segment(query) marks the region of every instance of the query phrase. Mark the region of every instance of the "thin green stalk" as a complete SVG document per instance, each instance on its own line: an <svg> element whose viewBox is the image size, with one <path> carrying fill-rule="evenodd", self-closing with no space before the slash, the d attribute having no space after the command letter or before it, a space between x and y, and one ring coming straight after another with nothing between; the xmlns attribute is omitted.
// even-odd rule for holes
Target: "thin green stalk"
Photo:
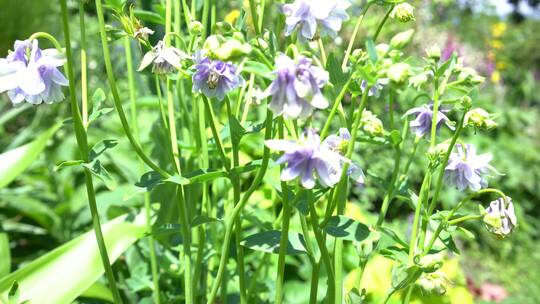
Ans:
<svg viewBox="0 0 540 304"><path fill-rule="evenodd" d="M373 40L375 43L384 25L388 19L390 14L394 8L395 6L396 5L391 5L389 9L385 15L383 19L379 24L376 31L374 37L373 35Z"/></svg>
<svg viewBox="0 0 540 304"><path fill-rule="evenodd" d="M250 14L251 14L253 27L257 36L260 34L260 30L258 26L259 22L258 21L258 16L255 1L253 0L249 0Z"/></svg>
<svg viewBox="0 0 540 304"><path fill-rule="evenodd" d="M247 290L245 281L244 256L244 248L240 243L242 239L242 217L240 212L235 224L235 237L237 253L237 267L239 279L240 302L243 304L247 302ZM239 202L241 193L240 184L240 178L237 172L231 171L230 174L231 181L233 185L233 201L235 205ZM231 140L233 160L233 168L238 167L239 165L239 149L238 145L239 143L232 139L234 135L230 134ZM229 126L232 126L235 118L231 108L230 99L226 96L226 106L229 122ZM231 134L232 130L230 130Z"/></svg>
<svg viewBox="0 0 540 304"><path fill-rule="evenodd" d="M215 118L209 100L204 96L202 96L204 103L206 111L206 115L208 116L208 120L216 145L224 166L227 171L230 171L231 169L229 161L225 153L219 133L217 130L215 122Z"/></svg>
<svg viewBox="0 0 540 304"><path fill-rule="evenodd" d="M236 205L225 221L225 234L222 247L220 261L215 279L213 283L212 288L207 301L208 304L213 304L220 287L227 263L232 233L236 220L245 206L251 196L259 186L265 174L268 167L270 152L269 148L265 146L263 152L261 166L251 185L244 194L240 203ZM267 109L267 113L265 125L265 140L271 139L272 134L272 120L273 116L271 111Z"/></svg>
<svg viewBox="0 0 540 304"><path fill-rule="evenodd" d="M409 158L404 168L404 170L402 174L403 178L407 176L411 165L414 159L421 137L416 136L414 140L413 147L409 155Z"/></svg>
<svg viewBox="0 0 540 304"><path fill-rule="evenodd" d="M381 226L385 219L391 200L394 198L396 185L400 169L402 147L403 143L398 144L400 145L394 147L394 167L391 179L383 201L376 226ZM404 124L401 134L401 138L404 138L407 132L408 128L408 124Z"/></svg>
<svg viewBox="0 0 540 304"><path fill-rule="evenodd" d="M311 279L310 290L310 297L309 304L316 304L317 302L318 285L319 273L321 264L321 260L319 260L319 261L313 264Z"/></svg>
<svg viewBox="0 0 540 304"><path fill-rule="evenodd" d="M327 291L327 303L341 303L339 302L335 302L335 293L336 295L335 287L336 285L334 284L335 280L334 270L332 266L332 261L330 255L326 246L326 243L321 232L322 230L318 222L318 217L315 209L314 202L310 199L308 203L310 210L310 219L313 231L321 254L321 258L327 271L328 280L327 281L328 290Z"/></svg>
<svg viewBox="0 0 540 304"><path fill-rule="evenodd" d="M335 303L342 303L342 289L343 279L341 274L343 267L343 255L342 248L343 244L341 239L336 239L334 257L336 275L335 278ZM367 104L369 87L367 87L365 92L362 96L358 109L358 113L352 126L351 139L348 145L345 157L351 159L354 149L358 132L359 131L362 114ZM349 166L349 163L345 163L342 169L341 177L336 190L337 210L337 214L340 215L344 213L348 187L348 181L347 174Z"/></svg>
<svg viewBox="0 0 540 304"><path fill-rule="evenodd" d="M480 214L478 215L473 215L465 216L448 221L448 223L450 226L459 224L459 223L473 219L480 219L485 215Z"/></svg>
<svg viewBox="0 0 540 304"><path fill-rule="evenodd" d="M356 23L346 51L343 61L342 65L342 69L345 69L347 65L352 49L362 21L364 17L372 3L373 2L368 2L364 8Z"/></svg>
<svg viewBox="0 0 540 304"><path fill-rule="evenodd" d="M88 127L88 101L87 78L87 51L86 32L85 21L84 4L83 0L79 0L79 20L81 41L80 42L80 49L81 77L81 98L82 118L82 122L85 129Z"/></svg>
<svg viewBox="0 0 540 304"><path fill-rule="evenodd" d="M421 187L420 194L415 210L415 214L412 226L412 230L409 249L408 260L409 264L412 264L418 240L417 239L420 218L421 216L421 210L426 196L428 195L431 182L431 171L428 171L425 175Z"/></svg>
<svg viewBox="0 0 540 304"><path fill-rule="evenodd" d="M253 303L254 302L250 302L254 297L255 288L257 287L257 283L261 282L258 279L258 278L262 270L267 268L270 264L268 260L271 256L271 254L267 253L263 253L262 258L257 260L260 261L260 262L258 266L253 274L251 278L247 293L247 298L249 303Z"/></svg>
<svg viewBox="0 0 540 304"><path fill-rule="evenodd" d="M209 35L210 31L208 19L209 19L210 4L210 0L204 0L203 3L203 4L202 23L204 27L205 31L204 33L205 37Z"/></svg>
<svg viewBox="0 0 540 304"><path fill-rule="evenodd" d="M147 230L149 234L148 239L150 262L153 286L153 297L156 304L160 304L160 292L159 283L158 268L153 234L152 233L152 223L150 201L149 192L144 192L144 204L146 220ZM136 88L135 84L131 45L131 38L125 36L124 42L129 91L131 107L131 114L134 136L138 139L140 138L137 115L136 94ZM141 171L145 172L144 163L139 158Z"/></svg>
<svg viewBox="0 0 540 304"><path fill-rule="evenodd" d="M278 267L277 272L276 285L275 298L274 303L279 304L283 303L283 290L285 261L288 244L288 237L291 208L288 201L288 187L286 182L282 181L281 183L282 197L282 212L283 216L282 221L282 227L278 259ZM284 127L283 116L279 123L278 134L279 132L279 138L284 139ZM283 164L282 169L283 171Z"/></svg>
<svg viewBox="0 0 540 304"><path fill-rule="evenodd" d="M76 136L78 147L82 158L85 162L89 162L89 155L86 131L82 119L78 104L75 85L75 81L73 69L73 59L72 55L70 33L67 6L66 0L60 0L63 26L66 50L66 69L68 76L69 83L70 103L72 115ZM95 234L98 247L105 272L113 297L115 303L122 303L122 301L116 282L109 258L101 227L96 201L91 173L89 169L85 168L84 170L87 195L92 218L92 223Z"/></svg>
<svg viewBox="0 0 540 304"><path fill-rule="evenodd" d="M326 52L324 46L322 39L322 38L319 37L317 40L318 45L321 55L322 63L324 68L326 68L327 58Z"/></svg>
<svg viewBox="0 0 540 304"><path fill-rule="evenodd" d="M352 79L350 76L349 78L336 98L334 102L331 110L329 114L321 132L320 135L321 138L325 138L329 130L331 123L333 117L337 111L341 102L347 91L350 84L351 84Z"/></svg>
<svg viewBox="0 0 540 304"><path fill-rule="evenodd" d="M266 2L266 0L260 0L261 2L259 6L259 13L258 11L259 21L258 25L259 29L259 32L262 32L263 25L264 13Z"/></svg>
<svg viewBox="0 0 540 304"><path fill-rule="evenodd" d="M148 166L165 178L171 177L169 173L162 169L151 160L145 153L140 145L131 132L127 119L122 107L122 104L114 75L114 71L112 65L109 48L102 4L102 0L95 0L96 8L96 13L98 18L99 28L103 52L103 56L104 60L109 84L113 97L114 105L120 119L124 131L136 153Z"/></svg>

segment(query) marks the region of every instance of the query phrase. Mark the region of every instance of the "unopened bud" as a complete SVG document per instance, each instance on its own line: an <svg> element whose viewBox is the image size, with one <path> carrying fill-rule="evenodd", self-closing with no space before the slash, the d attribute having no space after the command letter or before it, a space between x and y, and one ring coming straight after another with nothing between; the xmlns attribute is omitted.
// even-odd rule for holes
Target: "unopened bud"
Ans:
<svg viewBox="0 0 540 304"><path fill-rule="evenodd" d="M415 256L415 262L420 269L424 272L428 273L432 273L438 270L442 267L443 263L442 257L438 255L434 254L430 254L432 255L428 255L421 257L417 256L416 258Z"/></svg>
<svg viewBox="0 0 540 304"><path fill-rule="evenodd" d="M495 128L497 124L491 117L491 116L488 112L481 108L476 108L469 111L465 114L464 121L464 125L469 126L480 129L485 129L489 130Z"/></svg>
<svg viewBox="0 0 540 304"><path fill-rule="evenodd" d="M414 13L414 7L408 3L404 2L397 5L393 9L390 14L390 17L395 19L401 22L406 22L413 21L415 20Z"/></svg>
<svg viewBox="0 0 540 304"><path fill-rule="evenodd" d="M390 44L391 48L401 49L411 42L413 36L415 31L412 29L397 34L391 39Z"/></svg>
<svg viewBox="0 0 540 304"><path fill-rule="evenodd" d="M231 31L232 27L230 23L226 22L217 22L216 25L216 30L220 33L227 33Z"/></svg>
<svg viewBox="0 0 540 304"><path fill-rule="evenodd" d="M405 81L408 77L409 75L410 67L408 64L404 63L397 63L390 66L387 71L387 75L389 79L397 83L401 83Z"/></svg>
<svg viewBox="0 0 540 304"><path fill-rule="evenodd" d="M458 81L462 81L469 84L474 85L484 82L485 78L479 75L478 74L474 69L468 67L464 67L461 71L458 76Z"/></svg>
<svg viewBox="0 0 540 304"><path fill-rule="evenodd" d="M447 288L447 286L450 282L443 272L438 271L431 273L423 273L417 283L424 292L429 293L433 293L439 295L445 295Z"/></svg>
<svg viewBox="0 0 540 304"><path fill-rule="evenodd" d="M460 104L463 108L467 110L471 108L472 104L472 99L468 96L463 96L460 100Z"/></svg>
<svg viewBox="0 0 540 304"><path fill-rule="evenodd" d="M368 135L373 136L379 136L383 134L384 130L384 128L381 120L376 117L378 116L374 115L371 111L365 110L362 112L361 123L363 129Z"/></svg>
<svg viewBox="0 0 540 304"><path fill-rule="evenodd" d="M422 73L416 75L409 78L409 85L417 89L420 89L422 85L424 85L429 79L428 75L430 75L426 72L422 72Z"/></svg>
<svg viewBox="0 0 540 304"><path fill-rule="evenodd" d="M434 44L426 50L427 57L438 62L441 57L441 51L440 47L436 44Z"/></svg>
<svg viewBox="0 0 540 304"><path fill-rule="evenodd" d="M197 36L202 34L204 30L204 27L202 23L198 21L191 21L188 27L190 34L195 35Z"/></svg>

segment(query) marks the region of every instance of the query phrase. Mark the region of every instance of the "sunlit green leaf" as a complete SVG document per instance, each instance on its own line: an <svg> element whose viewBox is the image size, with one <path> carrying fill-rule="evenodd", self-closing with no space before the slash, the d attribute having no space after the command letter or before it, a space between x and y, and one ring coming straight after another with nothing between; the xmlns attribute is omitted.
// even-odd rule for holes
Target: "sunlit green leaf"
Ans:
<svg viewBox="0 0 540 304"><path fill-rule="evenodd" d="M271 253L279 253L280 241L281 235L281 231L273 230L254 234L247 237L240 244L253 250ZM294 232L289 232L288 239L286 254L288 255L303 254L307 252L305 248L305 242L303 237L301 234Z"/></svg>

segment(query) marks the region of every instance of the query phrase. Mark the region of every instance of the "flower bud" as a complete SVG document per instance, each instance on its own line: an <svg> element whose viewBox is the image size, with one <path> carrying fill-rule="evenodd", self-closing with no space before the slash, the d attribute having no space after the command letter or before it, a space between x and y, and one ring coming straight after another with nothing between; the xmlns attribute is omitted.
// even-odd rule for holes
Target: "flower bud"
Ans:
<svg viewBox="0 0 540 304"><path fill-rule="evenodd" d="M251 47L248 43L243 43L235 39L229 39L222 43L219 48L214 51L214 55L220 60L225 61L230 60L241 57L251 52Z"/></svg>
<svg viewBox="0 0 540 304"><path fill-rule="evenodd" d="M397 63L390 66L387 71L387 77L391 80L397 83L401 83L403 82L407 79L409 75L410 67L408 64L404 63Z"/></svg>
<svg viewBox="0 0 540 304"><path fill-rule="evenodd" d="M430 162L434 164L438 164L440 160L444 159L445 156L448 151L449 145L449 141L445 141L428 150L427 155Z"/></svg>
<svg viewBox="0 0 540 304"><path fill-rule="evenodd" d="M472 99L468 96L463 96L460 100L460 104L463 108L467 110L471 108L472 104Z"/></svg>
<svg viewBox="0 0 540 304"><path fill-rule="evenodd" d="M517 219L515 214L514 207L512 201L510 197L506 197L504 198L500 198L496 200L491 202L489 207L484 211L486 212L483 219L484 224L487 230L498 237L503 238L507 236L512 233L515 228L517 224Z"/></svg>
<svg viewBox="0 0 540 304"><path fill-rule="evenodd" d="M375 48L377 55L377 56L382 57L388 53L390 49L390 47L388 44L382 43L377 45L376 44Z"/></svg>
<svg viewBox="0 0 540 304"><path fill-rule="evenodd" d="M362 113L361 124L363 129L368 135L373 136L380 136L383 134L384 128L381 120L377 118L377 116L372 113L372 112L368 110L364 110Z"/></svg>
<svg viewBox="0 0 540 304"><path fill-rule="evenodd" d="M415 257L415 261L414 261L421 270L426 273L432 273L438 270L442 267L443 263L442 258L441 256L434 254L430 254L432 255L427 255L422 257L418 256Z"/></svg>
<svg viewBox="0 0 540 304"><path fill-rule="evenodd" d="M202 23L198 21L191 21L188 27L189 33L193 35L198 36L202 34L204 30L204 27Z"/></svg>
<svg viewBox="0 0 540 304"><path fill-rule="evenodd" d="M216 30L220 33L227 33L231 31L232 29L232 27L230 23L226 22L217 22L216 25Z"/></svg>
<svg viewBox="0 0 540 304"><path fill-rule="evenodd" d="M484 82L485 78L481 76L479 76L475 70L471 68L467 67L464 67L461 71L458 76L458 81L462 81L469 84L474 85Z"/></svg>
<svg viewBox="0 0 540 304"><path fill-rule="evenodd" d="M419 90L423 84L424 85L427 81L428 82L430 74L426 72L422 72L422 73L416 75L409 78L409 85Z"/></svg>
<svg viewBox="0 0 540 304"><path fill-rule="evenodd" d="M415 31L412 29L397 34L391 39L390 44L391 48L401 49L411 42L413 36Z"/></svg>
<svg viewBox="0 0 540 304"><path fill-rule="evenodd" d="M397 5L393 9L390 14L390 17L395 19L401 22L406 22L413 21L415 20L414 13L414 7L408 3L404 2Z"/></svg>
<svg viewBox="0 0 540 304"><path fill-rule="evenodd" d="M450 281L447 278L444 273L440 271L438 271L431 273L423 273L417 283L424 292L429 293L434 293L440 295L444 295L446 292L447 286Z"/></svg>
<svg viewBox="0 0 540 304"><path fill-rule="evenodd" d="M481 108L476 108L469 111L465 114L464 121L464 126L471 126L475 128L481 129L483 128L489 130L495 128L497 124L491 117L491 116L488 112Z"/></svg>
<svg viewBox="0 0 540 304"><path fill-rule="evenodd" d="M426 50L427 57L438 62L441 57L441 51L440 47L436 44L435 44L433 45L427 49Z"/></svg>

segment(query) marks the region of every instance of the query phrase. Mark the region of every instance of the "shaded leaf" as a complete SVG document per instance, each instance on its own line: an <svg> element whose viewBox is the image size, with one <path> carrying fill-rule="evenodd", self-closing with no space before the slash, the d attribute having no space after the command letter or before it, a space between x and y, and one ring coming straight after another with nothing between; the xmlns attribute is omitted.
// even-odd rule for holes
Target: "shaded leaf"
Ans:
<svg viewBox="0 0 540 304"><path fill-rule="evenodd" d="M101 162L97 159L95 159L92 163L88 164L86 163L82 164L83 166L84 167L90 170L90 172L102 181L108 189L112 190L116 188L117 184L116 182L107 170L102 166Z"/></svg>
<svg viewBox="0 0 540 304"><path fill-rule="evenodd" d="M281 235L281 231L276 230L272 230L254 234L247 237L240 244L253 250L271 253L279 253L280 241ZM287 255L304 254L307 252L305 248L305 242L302 234L294 232L289 232L288 237L288 241L286 253Z"/></svg>
<svg viewBox="0 0 540 304"><path fill-rule="evenodd" d="M369 236L370 232L369 227L359 222L347 217L339 215L341 216L332 216L324 228L327 234L337 238L343 238L344 240L355 241L360 242L364 240Z"/></svg>

